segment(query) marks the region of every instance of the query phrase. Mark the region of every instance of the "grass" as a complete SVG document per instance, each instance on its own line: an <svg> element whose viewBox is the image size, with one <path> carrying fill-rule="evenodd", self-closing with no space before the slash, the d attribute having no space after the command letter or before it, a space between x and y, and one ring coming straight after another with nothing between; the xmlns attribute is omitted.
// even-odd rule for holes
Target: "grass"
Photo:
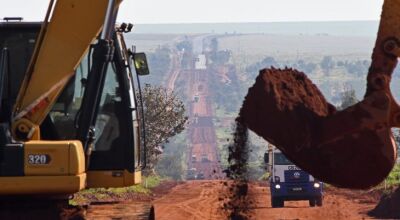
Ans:
<svg viewBox="0 0 400 220"><path fill-rule="evenodd" d="M144 176L144 180L142 184L143 186L143 183L146 188L151 188L149 189L156 187L164 180L166 180L166 178L163 178L159 176L151 175L153 176L145 177Z"/></svg>
<svg viewBox="0 0 400 220"><path fill-rule="evenodd" d="M214 117L217 118L224 118L229 117L234 118L236 117L238 113L236 112L229 112L224 108L225 107L220 105L214 104L213 107L213 109L215 109Z"/></svg>
<svg viewBox="0 0 400 220"><path fill-rule="evenodd" d="M151 189L157 187L160 183L167 179L154 175L142 178L142 182L143 183L127 187L113 188L91 188L83 190L75 194L74 199L70 200L70 205L77 205L90 203L92 201L106 200L113 199L117 198L129 193L138 194L148 195L151 191Z"/></svg>
<svg viewBox="0 0 400 220"><path fill-rule="evenodd" d="M223 143L220 144L226 144L226 143L228 139L232 139L232 135L233 131L229 128L225 127L217 127L219 128L215 128L217 138Z"/></svg>
<svg viewBox="0 0 400 220"><path fill-rule="evenodd" d="M389 174L385 180L385 181L376 187L379 189L388 190L390 191L396 188L400 185L400 164L396 164L393 169Z"/></svg>
<svg viewBox="0 0 400 220"><path fill-rule="evenodd" d="M141 184L139 184L127 187L115 188L113 188L103 189L109 192L117 194L132 193L137 193L148 194L151 190L153 188L159 185L164 179L159 176L153 175L146 177L142 177L142 181Z"/></svg>
<svg viewBox="0 0 400 220"><path fill-rule="evenodd" d="M261 181L268 181L269 177L270 177L270 173L269 172L265 172L262 176L260 176L258 180Z"/></svg>

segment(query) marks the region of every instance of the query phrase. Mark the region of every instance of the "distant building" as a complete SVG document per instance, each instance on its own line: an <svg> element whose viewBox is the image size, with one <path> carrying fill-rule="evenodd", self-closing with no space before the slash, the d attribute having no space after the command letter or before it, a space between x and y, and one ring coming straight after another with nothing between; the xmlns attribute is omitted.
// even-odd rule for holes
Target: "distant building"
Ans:
<svg viewBox="0 0 400 220"><path fill-rule="evenodd" d="M205 54L200 54L195 60L195 69L199 70L203 70L207 68L206 65L206 58Z"/></svg>

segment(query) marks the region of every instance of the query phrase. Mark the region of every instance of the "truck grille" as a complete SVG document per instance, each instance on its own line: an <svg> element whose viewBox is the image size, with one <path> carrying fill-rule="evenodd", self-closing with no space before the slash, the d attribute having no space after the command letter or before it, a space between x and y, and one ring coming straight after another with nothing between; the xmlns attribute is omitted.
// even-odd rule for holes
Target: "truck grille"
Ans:
<svg viewBox="0 0 400 220"><path fill-rule="evenodd" d="M309 182L309 174L304 171L300 170L287 170L285 171L284 172L285 182Z"/></svg>
<svg viewBox="0 0 400 220"><path fill-rule="evenodd" d="M286 181L286 187L287 193L292 194L306 193L310 192L310 183L305 182L299 183L295 182L291 182L287 183Z"/></svg>

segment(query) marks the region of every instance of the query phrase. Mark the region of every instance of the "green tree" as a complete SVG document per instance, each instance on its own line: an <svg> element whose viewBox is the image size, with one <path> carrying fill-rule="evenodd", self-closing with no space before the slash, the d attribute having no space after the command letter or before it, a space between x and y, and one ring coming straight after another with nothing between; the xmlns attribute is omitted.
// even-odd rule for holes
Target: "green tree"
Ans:
<svg viewBox="0 0 400 220"><path fill-rule="evenodd" d="M158 161L163 151L163 144L168 143L168 139L180 133L184 130L188 118L185 114L185 107L182 101L172 92L161 86L154 86L147 84L143 87L142 95L143 99L144 115L146 127L145 135L146 133L147 155L146 153L147 162L147 169L145 173L154 172L154 168Z"/></svg>
<svg viewBox="0 0 400 220"><path fill-rule="evenodd" d="M246 72L247 72L253 75L258 75L259 71L260 70L266 68L270 68L271 66L279 68L279 64L275 59L275 58L270 56L266 56L262 61L258 62L257 62L246 67Z"/></svg>
<svg viewBox="0 0 400 220"><path fill-rule="evenodd" d="M296 64L295 62L295 68L299 69L299 70L304 72L307 73L311 73L315 70L317 65L314 63L310 62L308 63L303 60L298 60Z"/></svg>
<svg viewBox="0 0 400 220"><path fill-rule="evenodd" d="M211 41L210 46L212 51L218 51L218 48L219 46L217 38L216 39L215 37L211 39Z"/></svg>
<svg viewBox="0 0 400 220"><path fill-rule="evenodd" d="M193 48L192 42L188 40L183 40L185 41L180 41L180 42L176 44L176 48L181 51L181 50L185 50L187 52L191 52Z"/></svg>
<svg viewBox="0 0 400 220"><path fill-rule="evenodd" d="M213 52L210 54L210 58L214 64L221 65L228 63L231 57L232 53L230 50L224 50L220 51Z"/></svg>
<svg viewBox="0 0 400 220"><path fill-rule="evenodd" d="M400 148L400 129L396 128L392 128L392 133L394 137L395 142L396 140L397 149L399 152Z"/></svg>
<svg viewBox="0 0 400 220"><path fill-rule="evenodd" d="M331 56L324 56L320 64L321 68L323 69L325 73L329 75L330 71L335 67L335 63L332 58Z"/></svg>
<svg viewBox="0 0 400 220"><path fill-rule="evenodd" d="M341 95L341 106L340 104L339 109L344 109L355 104L360 101L356 98L355 90L353 89L352 89L344 91Z"/></svg>
<svg viewBox="0 0 400 220"><path fill-rule="evenodd" d="M174 145L179 149L175 149L175 152L170 152L162 154L162 155L159 160L156 167L157 174L169 177L175 180L183 180L185 172L185 163L184 165L185 160L183 160L185 151L184 147L179 144L177 144L178 146Z"/></svg>
<svg viewBox="0 0 400 220"><path fill-rule="evenodd" d="M172 52L170 48L166 46L163 46L158 48L152 53L148 53L148 62L149 60L151 74L148 76L146 76L146 82L153 84L159 84L160 81L159 78L163 77L169 69L171 65L171 56Z"/></svg>

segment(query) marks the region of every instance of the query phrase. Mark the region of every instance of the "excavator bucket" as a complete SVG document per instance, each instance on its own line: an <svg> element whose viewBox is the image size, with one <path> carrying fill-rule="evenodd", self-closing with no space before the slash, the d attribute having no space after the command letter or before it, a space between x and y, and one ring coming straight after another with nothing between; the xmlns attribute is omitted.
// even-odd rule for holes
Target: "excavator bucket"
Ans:
<svg viewBox="0 0 400 220"><path fill-rule="evenodd" d="M287 157L301 168L320 180L337 186L351 188L368 188L381 182L387 175L393 167L396 156L396 149L390 129L384 123L388 114L387 107L389 98L381 97L367 98L361 102L343 111L337 111L332 105L328 103L315 85L307 78L305 74L291 69L272 69L262 70L253 87L249 89L241 110L240 116L243 123L249 128L279 148ZM375 103L374 98L382 101Z"/></svg>
<svg viewBox="0 0 400 220"><path fill-rule="evenodd" d="M291 69L265 69L261 71L253 87L249 89L240 113L240 119L243 124L276 146L290 159L301 168L307 171L319 180L341 187L360 189L365 189L379 184L388 174L394 166L397 156L397 148L391 131L391 127L400 127L400 108L392 96L390 89L390 82L392 73L397 64L397 59L400 55L400 0L385 0L383 7L378 34L367 79L367 90L364 99L360 102L344 110L338 111L335 107L328 103L318 89L304 73Z"/></svg>

